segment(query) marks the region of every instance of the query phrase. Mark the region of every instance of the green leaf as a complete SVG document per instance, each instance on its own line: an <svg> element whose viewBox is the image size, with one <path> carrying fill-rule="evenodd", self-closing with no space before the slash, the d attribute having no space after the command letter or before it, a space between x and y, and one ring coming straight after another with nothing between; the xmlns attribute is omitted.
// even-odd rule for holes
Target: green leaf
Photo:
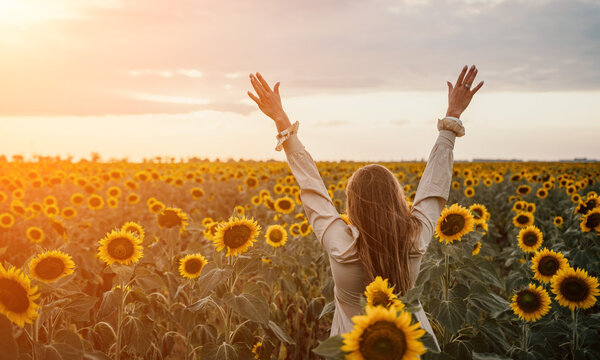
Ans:
<svg viewBox="0 0 600 360"><path fill-rule="evenodd" d="M54 338L55 342L54 346L59 352L64 359L82 359L84 352L83 344L78 334L69 329L61 329L56 332Z"/></svg>
<svg viewBox="0 0 600 360"><path fill-rule="evenodd" d="M0 314L0 349L3 349L0 353L0 359L17 359L19 354L18 350L18 346L14 338L12 328L12 323L4 315Z"/></svg>
<svg viewBox="0 0 600 360"><path fill-rule="evenodd" d="M226 293L223 300L236 312L246 318L255 321L266 324L269 319L269 306L265 300L253 294L243 293L240 295L235 295L231 293Z"/></svg>
<svg viewBox="0 0 600 360"><path fill-rule="evenodd" d="M111 315L116 312L119 306L123 293L121 289L116 289L105 292L103 296L102 302L98 310L97 317L99 319L103 319Z"/></svg>
<svg viewBox="0 0 600 360"><path fill-rule="evenodd" d="M510 360L510 358L502 356L497 354L489 353L482 353L472 352L473 360Z"/></svg>
<svg viewBox="0 0 600 360"><path fill-rule="evenodd" d="M295 342L287 332L282 329L274 322L270 320L269 320L268 324L270 329L274 332L278 339L288 344L295 344Z"/></svg>
<svg viewBox="0 0 600 360"><path fill-rule="evenodd" d="M206 295L211 291L218 285L224 283L229 277L232 273L232 269L213 268L205 273L198 278L198 283L202 285L201 290L199 295L202 297Z"/></svg>
<svg viewBox="0 0 600 360"><path fill-rule="evenodd" d="M90 321L90 310L94 307L98 300L97 297L87 295L83 293L79 293L68 297L70 302L63 307L63 311L70 314L72 319L78 321Z"/></svg>
<svg viewBox="0 0 600 360"><path fill-rule="evenodd" d="M95 347L105 351L108 351L111 345L115 343L116 339L116 334L114 330L111 325L106 322L97 322L93 328L92 335L95 345Z"/></svg>
<svg viewBox="0 0 600 360"><path fill-rule="evenodd" d="M431 315L442 324L450 333L454 333L460 328L464 321L464 316L466 312L466 303L461 299L455 298L451 300L440 300L436 298L432 298L430 302Z"/></svg>
<svg viewBox="0 0 600 360"><path fill-rule="evenodd" d="M333 360L343 360L346 354L340 349L343 345L343 339L341 335L335 335L320 343L317 347L311 350L316 354Z"/></svg>
<svg viewBox="0 0 600 360"><path fill-rule="evenodd" d="M212 344L208 344L203 346L200 352L199 359L214 360L235 360L240 359L236 347L233 346L224 342L220 345Z"/></svg>
<svg viewBox="0 0 600 360"><path fill-rule="evenodd" d="M318 318L319 319L323 318L326 315L330 313L333 313L335 309L335 305L334 301L331 301L324 306Z"/></svg>

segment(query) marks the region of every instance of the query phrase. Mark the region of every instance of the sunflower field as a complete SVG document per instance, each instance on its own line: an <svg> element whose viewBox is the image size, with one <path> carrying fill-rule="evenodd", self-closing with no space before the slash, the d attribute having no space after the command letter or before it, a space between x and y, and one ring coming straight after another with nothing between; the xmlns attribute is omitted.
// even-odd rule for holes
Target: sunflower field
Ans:
<svg viewBox="0 0 600 360"><path fill-rule="evenodd" d="M75 162L42 156L34 162L0 158L0 359L413 359L600 359L600 285L600 163L455 162L451 194L422 263L416 286L405 294L396 294L386 279L378 278L365 289L364 314L353 318L355 326L351 333L328 337L333 313L333 285L327 256L312 231L301 206L300 189L285 162L176 162L158 159L141 163L85 161ZM321 162L317 164L335 206L345 221L345 187L348 177L365 162ZM408 203L413 200L425 163L382 163L401 181ZM441 350L410 313L422 306L429 318Z"/></svg>

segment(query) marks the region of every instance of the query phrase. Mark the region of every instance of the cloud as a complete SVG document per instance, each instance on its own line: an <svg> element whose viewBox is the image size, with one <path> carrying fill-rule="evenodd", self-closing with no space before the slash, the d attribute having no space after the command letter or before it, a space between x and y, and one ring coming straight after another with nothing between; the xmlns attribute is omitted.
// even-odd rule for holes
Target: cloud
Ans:
<svg viewBox="0 0 600 360"><path fill-rule="evenodd" d="M260 70L271 85L280 80L282 95L288 98L319 93L367 93L375 91L444 91L446 80L454 81L462 65L476 63L480 70L477 81L485 80L484 92L517 91L531 92L600 90L600 69L596 60L600 57L600 3L591 1L530 0L373 0L360 2L347 0L323 1L309 0L294 4L267 0L241 1L231 4L215 1L130 0L102 6L100 0L84 6L75 1L66 2L73 8L64 13L78 16L40 21L16 28L10 24L0 24L0 44L4 50L0 62L0 115L71 114L90 115L167 112L223 109L246 113L254 107L238 102L251 87L246 74ZM158 94L169 97L211 99L211 103L199 104L141 101L130 94Z"/></svg>

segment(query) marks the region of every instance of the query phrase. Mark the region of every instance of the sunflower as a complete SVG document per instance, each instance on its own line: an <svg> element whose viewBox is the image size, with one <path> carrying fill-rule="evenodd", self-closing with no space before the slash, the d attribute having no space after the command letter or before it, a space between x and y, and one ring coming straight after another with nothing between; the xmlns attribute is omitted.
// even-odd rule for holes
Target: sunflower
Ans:
<svg viewBox="0 0 600 360"><path fill-rule="evenodd" d="M457 204L453 204L449 208L445 208L438 219L437 225L435 231L435 235L440 238L440 242L445 241L446 244L451 243L456 240L460 241L462 236L474 230L474 220L473 216L469 210Z"/></svg>
<svg viewBox="0 0 600 360"><path fill-rule="evenodd" d="M533 224L534 222L534 216L532 213L524 211L520 211L514 216L513 220L513 224L517 227L521 228L529 226Z"/></svg>
<svg viewBox="0 0 600 360"><path fill-rule="evenodd" d="M40 243L44 240L45 236L44 230L38 227L32 226L26 229L26 237L32 242L36 243Z"/></svg>
<svg viewBox="0 0 600 360"><path fill-rule="evenodd" d="M270 209L273 210L275 209L275 206L273 200L269 197L265 197L263 198L264 204L265 206Z"/></svg>
<svg viewBox="0 0 600 360"><path fill-rule="evenodd" d="M76 206L79 206L83 204L85 200L85 198L83 194L79 193L74 193L70 198L71 203Z"/></svg>
<svg viewBox="0 0 600 360"><path fill-rule="evenodd" d="M0 214L0 227L5 228L10 228L14 225L15 221L14 217L12 214L8 213L4 213Z"/></svg>
<svg viewBox="0 0 600 360"><path fill-rule="evenodd" d="M426 351L422 342L417 340L425 334L425 330L420 328L420 323L411 324L411 314L404 311L399 312L393 307L387 309L381 306L374 307L366 306L366 315L358 315L351 318L354 323L352 331L342 335L344 344L340 350L350 353L345 358L349 360L382 359L417 359L419 355L424 354Z"/></svg>
<svg viewBox="0 0 600 360"><path fill-rule="evenodd" d="M256 177L252 176L248 176L244 181L245 185L249 188L254 188L258 185L258 181Z"/></svg>
<svg viewBox="0 0 600 360"><path fill-rule="evenodd" d="M544 283L549 283L554 275L560 270L567 268L569 265L567 260L561 252L557 252L544 248L536 253L532 259L532 263L531 268L534 272L534 279Z"/></svg>
<svg viewBox="0 0 600 360"><path fill-rule="evenodd" d="M259 359L259 350L262 345L262 341L261 343L260 341L253 345L252 352L254 360L255 359Z"/></svg>
<svg viewBox="0 0 600 360"><path fill-rule="evenodd" d="M534 213L536 211L536 207L535 203L526 203L526 205L524 211L526 211L530 213Z"/></svg>
<svg viewBox="0 0 600 360"><path fill-rule="evenodd" d="M180 259L179 272L181 276L190 279L194 279L200 276L200 274L203 268L207 263L206 258L199 253L194 254L189 254L184 257Z"/></svg>
<svg viewBox="0 0 600 360"><path fill-rule="evenodd" d="M198 187L194 187L190 189L190 193L191 195L194 200L198 200L203 197L205 193L204 190Z"/></svg>
<svg viewBox="0 0 600 360"><path fill-rule="evenodd" d="M299 228L301 236L307 236L310 232L313 229L307 220L304 221L300 223L300 228Z"/></svg>
<svg viewBox="0 0 600 360"><path fill-rule="evenodd" d="M60 209L55 205L46 205L48 206L44 206L43 213L48 217L52 217L56 216L60 213Z"/></svg>
<svg viewBox="0 0 600 360"><path fill-rule="evenodd" d="M451 186L452 188L452 189L456 190L460 189L460 185L461 186L459 182L457 181L453 181Z"/></svg>
<svg viewBox="0 0 600 360"><path fill-rule="evenodd" d="M582 232L588 232L595 231L600 233L600 208L597 207L581 217L580 222L581 220L580 227Z"/></svg>
<svg viewBox="0 0 600 360"><path fill-rule="evenodd" d="M288 236L287 232L283 226L279 225L272 225L267 228L265 236L266 240L266 243L270 245L275 248L285 245L287 240Z"/></svg>
<svg viewBox="0 0 600 360"><path fill-rule="evenodd" d="M516 201L512 208L512 211L520 212L521 211L526 211L526 204L528 204L524 201L521 200L517 201Z"/></svg>
<svg viewBox="0 0 600 360"><path fill-rule="evenodd" d="M58 205L58 202L55 196L51 195L47 195L49 196L45 196L42 201L43 205L47 206L54 205Z"/></svg>
<svg viewBox="0 0 600 360"><path fill-rule="evenodd" d="M61 216L65 219L72 219L76 217L77 215L77 210L72 207L66 207L61 210Z"/></svg>
<svg viewBox="0 0 600 360"><path fill-rule="evenodd" d="M473 187L466 187L464 191L464 195L467 197L473 197L475 195L475 191Z"/></svg>
<svg viewBox="0 0 600 360"><path fill-rule="evenodd" d="M547 197L548 193L547 189L543 188L541 188L537 190L536 194L538 198L543 199Z"/></svg>
<svg viewBox="0 0 600 360"><path fill-rule="evenodd" d="M104 205L104 200L101 196L94 194L87 199L87 204L88 208L95 210L97 210L101 209Z"/></svg>
<svg viewBox="0 0 600 360"><path fill-rule="evenodd" d="M165 204L157 200L148 204L148 209L151 213L158 214L166 208Z"/></svg>
<svg viewBox="0 0 600 360"><path fill-rule="evenodd" d="M248 219L244 217L240 218L235 218L231 217L224 225L219 226L212 240L218 252L227 247L227 256L236 256L245 252L251 247L256 240L256 237L261 229L257 222L252 219Z"/></svg>
<svg viewBox="0 0 600 360"><path fill-rule="evenodd" d="M30 273L32 277L44 282L49 283L53 282L64 276L72 274L75 266L71 256L61 251L53 250L54 251L49 251L39 254L30 261L29 264Z"/></svg>
<svg viewBox="0 0 600 360"><path fill-rule="evenodd" d="M7 270L0 263L0 314L4 314L10 321L22 327L27 323L31 323L39 314L35 311L40 306L33 301L40 297L37 287L31 287L30 278L23 274L20 270L13 267Z"/></svg>
<svg viewBox="0 0 600 360"><path fill-rule="evenodd" d="M522 320L529 322L535 322L550 311L551 300L547 292L543 287L530 283L528 287L516 293L512 298L512 302L510 306L514 313Z"/></svg>
<svg viewBox="0 0 600 360"><path fill-rule="evenodd" d="M122 231L126 232L130 232L139 237L141 241L143 241L145 236L145 232L142 226L136 222L130 221L131 222L126 222L121 228Z"/></svg>
<svg viewBox="0 0 600 360"><path fill-rule="evenodd" d="M289 213L293 211L295 206L295 202L289 197L285 196L280 198L275 201L274 206L275 210L281 213L285 214Z"/></svg>
<svg viewBox="0 0 600 360"><path fill-rule="evenodd" d="M201 221L202 225L202 226L207 227L215 221L210 217L205 217L204 219L203 217L202 223Z"/></svg>
<svg viewBox="0 0 600 360"><path fill-rule="evenodd" d="M404 309L404 305L393 292L393 287L390 287L387 279L384 280L381 276L377 276L370 284L366 286L365 294L368 306L382 306L386 308L390 308L392 306L396 306L397 310L401 310Z"/></svg>
<svg viewBox="0 0 600 360"><path fill-rule="evenodd" d="M300 225L299 223L295 223L291 225L289 231L292 236L297 237L295 236L300 236Z"/></svg>
<svg viewBox="0 0 600 360"><path fill-rule="evenodd" d="M579 204L577 203L581 202L581 196L578 194L576 193L571 196L571 201L576 204Z"/></svg>
<svg viewBox="0 0 600 360"><path fill-rule="evenodd" d="M234 209L233 213L234 212L237 216L240 216L244 215L245 211L244 207L240 205L237 205Z"/></svg>
<svg viewBox="0 0 600 360"><path fill-rule="evenodd" d="M521 229L519 233L517 238L518 242L518 246L525 252L535 252L541 245L543 241L543 234L535 225L531 225Z"/></svg>
<svg viewBox="0 0 600 360"><path fill-rule="evenodd" d="M109 197L107 201L107 205L111 208L113 208L113 209L118 207L118 199L113 197Z"/></svg>
<svg viewBox="0 0 600 360"><path fill-rule="evenodd" d="M598 279L588 275L586 270L580 269L575 269L568 267L558 271L551 281L551 290L556 295L556 299L561 306L569 307L572 311L576 308L586 309L592 307L596 302L596 296L600 295Z"/></svg>
<svg viewBox="0 0 600 360"><path fill-rule="evenodd" d="M530 193L531 191L531 187L528 185L522 185L518 187L516 191L519 195L526 195Z"/></svg>
<svg viewBox="0 0 600 360"><path fill-rule="evenodd" d="M161 228L163 227L170 228L178 226L180 227L180 232L184 232L187 224L188 216L184 213L178 208L172 208L164 208L158 215L158 223Z"/></svg>
<svg viewBox="0 0 600 360"><path fill-rule="evenodd" d="M252 205L257 206L261 204L262 202L262 198L260 196L256 195L252 197L251 200Z"/></svg>
<svg viewBox="0 0 600 360"><path fill-rule="evenodd" d="M553 222L555 226L560 227L563 223L564 222L562 217L560 216L556 216L555 218L554 216Z"/></svg>
<svg viewBox="0 0 600 360"><path fill-rule="evenodd" d="M143 255L143 249L141 245L142 242L140 238L131 232L126 232L122 230L114 230L107 234L104 238L99 241L100 245L98 249L98 257L109 265L111 265L116 262L121 264L128 265L136 263Z"/></svg>
<svg viewBox="0 0 600 360"><path fill-rule="evenodd" d="M122 192L121 188L117 186L111 186L106 192L107 196L109 197L118 198L121 196Z"/></svg>
<svg viewBox="0 0 600 360"><path fill-rule="evenodd" d="M481 250L482 244L479 240L474 246L474 247L472 251L472 255L476 255L479 254L480 250Z"/></svg>
<svg viewBox="0 0 600 360"><path fill-rule="evenodd" d="M205 238L212 241L213 240L218 228L220 225L220 223L218 222L213 222L211 223L206 225L206 227L204 231L203 231Z"/></svg>
<svg viewBox="0 0 600 360"><path fill-rule="evenodd" d="M141 200L139 195L135 193L131 193L127 196L126 200L128 203L133 205L138 203Z"/></svg>

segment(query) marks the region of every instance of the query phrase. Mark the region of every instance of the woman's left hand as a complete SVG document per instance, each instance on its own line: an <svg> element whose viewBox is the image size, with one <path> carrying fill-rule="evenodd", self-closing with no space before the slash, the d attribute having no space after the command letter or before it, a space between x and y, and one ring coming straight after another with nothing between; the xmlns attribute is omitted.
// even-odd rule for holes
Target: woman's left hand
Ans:
<svg viewBox="0 0 600 360"><path fill-rule="evenodd" d="M273 119L276 124L278 131L282 131L290 126L289 118L283 109L279 92L279 82L277 82L272 90L258 71L255 75L250 73L250 78L252 85L258 96L258 98L248 90L248 94L250 98L255 101L261 111L272 119Z"/></svg>

